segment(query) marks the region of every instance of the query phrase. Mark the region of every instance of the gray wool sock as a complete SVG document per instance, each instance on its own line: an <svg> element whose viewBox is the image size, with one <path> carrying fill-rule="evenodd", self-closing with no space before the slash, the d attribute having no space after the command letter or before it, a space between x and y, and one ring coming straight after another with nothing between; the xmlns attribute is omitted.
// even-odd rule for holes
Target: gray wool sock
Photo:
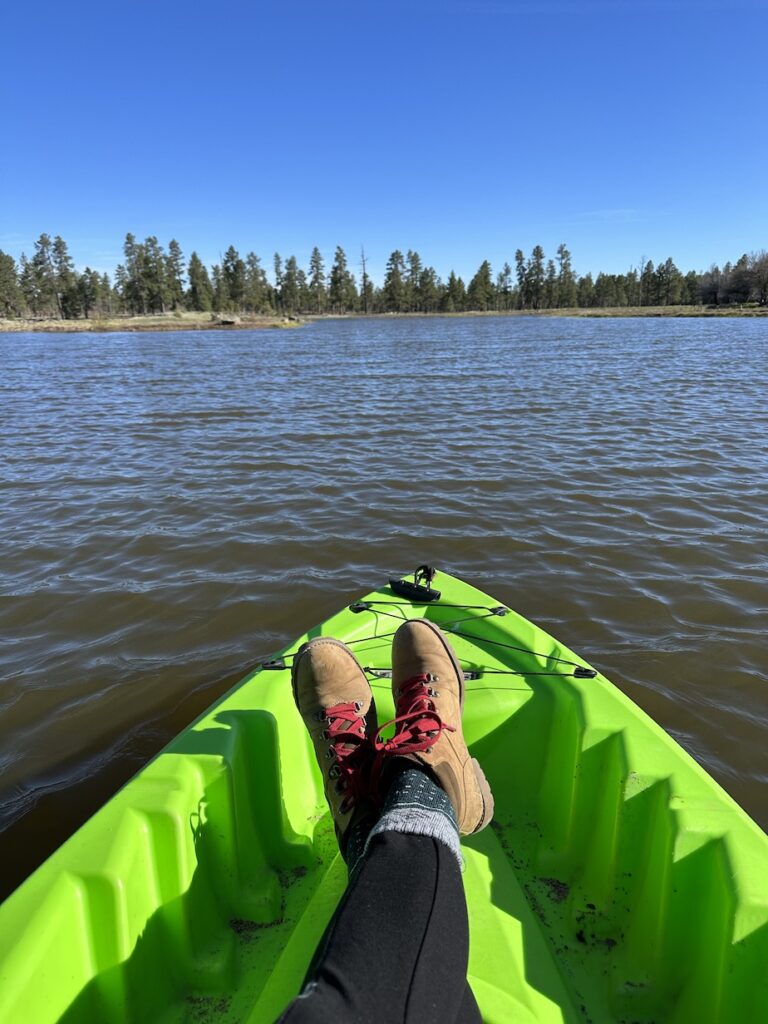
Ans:
<svg viewBox="0 0 768 1024"><path fill-rule="evenodd" d="M458 824L453 807L446 793L426 772L417 767L407 766L399 770L390 783L381 816L366 838L363 852L367 851L370 841L375 835L388 831L427 836L431 837L445 844L455 856L463 870Z"/></svg>

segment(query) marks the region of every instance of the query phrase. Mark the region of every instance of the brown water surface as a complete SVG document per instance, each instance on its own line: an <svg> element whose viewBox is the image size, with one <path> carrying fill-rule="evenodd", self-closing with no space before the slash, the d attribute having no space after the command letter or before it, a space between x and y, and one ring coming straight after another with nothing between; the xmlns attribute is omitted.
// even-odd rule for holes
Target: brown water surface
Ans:
<svg viewBox="0 0 768 1024"><path fill-rule="evenodd" d="M759 321L397 318L324 321L291 331L0 336L0 766L2 895L10 890L162 745L259 660L389 575L428 561L464 577L544 626L602 670L677 738L764 827L768 826L766 655L767 325Z"/></svg>

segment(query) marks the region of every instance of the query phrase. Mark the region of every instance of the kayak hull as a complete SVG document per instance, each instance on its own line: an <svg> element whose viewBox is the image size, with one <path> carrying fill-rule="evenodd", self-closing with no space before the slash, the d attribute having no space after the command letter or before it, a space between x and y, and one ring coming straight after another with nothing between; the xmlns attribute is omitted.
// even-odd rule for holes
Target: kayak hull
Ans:
<svg viewBox="0 0 768 1024"><path fill-rule="evenodd" d="M297 639L266 668L259 668L182 733L69 840L0 907L0 1019L30 1021L272 1021L294 995L346 882L312 749L290 695L290 660L300 643L312 636L330 635L349 643L368 672L381 722L393 714L388 671L391 636L404 617L428 617L446 629L467 675L464 732L495 793L496 815L490 827L463 843L471 936L469 978L485 1021L765 1021L768 1015L768 841L762 831L673 740L603 676L545 632L482 592L442 572L433 583L443 596L435 603L411 603L384 586Z"/></svg>

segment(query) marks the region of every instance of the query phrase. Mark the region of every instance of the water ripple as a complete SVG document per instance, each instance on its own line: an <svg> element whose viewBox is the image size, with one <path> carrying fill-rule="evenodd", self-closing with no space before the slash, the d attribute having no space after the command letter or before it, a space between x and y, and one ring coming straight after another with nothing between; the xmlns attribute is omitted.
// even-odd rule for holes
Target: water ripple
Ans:
<svg viewBox="0 0 768 1024"><path fill-rule="evenodd" d="M13 855L11 877L19 877L48 851L41 815L51 813L50 793L71 794L58 839L103 797L252 663L375 582L427 560L464 575L551 630L598 665L687 747L763 825L768 824L764 738L768 716L764 648L766 553L763 522L767 479L766 328L760 321L614 321L437 318L329 321L289 332L1 336L0 412L4 441L0 454L0 707L3 769L1 827L38 838Z"/></svg>

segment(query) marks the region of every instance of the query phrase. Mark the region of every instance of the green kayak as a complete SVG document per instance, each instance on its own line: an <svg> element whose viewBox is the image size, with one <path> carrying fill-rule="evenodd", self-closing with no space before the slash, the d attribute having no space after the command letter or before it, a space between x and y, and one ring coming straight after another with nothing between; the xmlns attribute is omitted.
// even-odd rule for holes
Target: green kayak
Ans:
<svg viewBox="0 0 768 1024"><path fill-rule="evenodd" d="M0 906L0 1022L270 1022L298 990L309 960L347 881L307 734L291 700L291 653L310 636L331 635L350 644L370 677L381 722L393 713L388 675L391 637L403 618L427 617L447 631L467 676L464 730L473 755L479 759L495 793L496 815L491 827L463 842L471 935L469 980L487 1022L768 1022L768 837L677 744L613 685L550 635L480 591L440 571L425 596L423 582L384 585L294 641L284 652L262 665L171 743Z"/></svg>

